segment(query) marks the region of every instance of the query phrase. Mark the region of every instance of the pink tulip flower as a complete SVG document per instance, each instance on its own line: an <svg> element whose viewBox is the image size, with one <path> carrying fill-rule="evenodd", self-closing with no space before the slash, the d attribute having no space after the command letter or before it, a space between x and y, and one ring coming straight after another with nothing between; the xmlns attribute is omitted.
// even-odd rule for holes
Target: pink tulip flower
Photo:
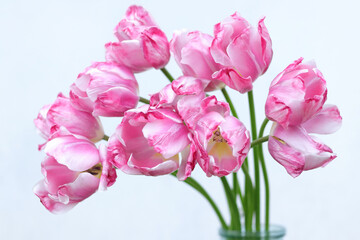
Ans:
<svg viewBox="0 0 360 240"><path fill-rule="evenodd" d="M74 84L71 85L70 98L73 106L83 111L91 112L95 116L99 116L114 117L123 116L124 112L137 106L139 98L138 93L138 84L132 72L127 68L116 63L95 62L82 73L80 73Z"/></svg>
<svg viewBox="0 0 360 240"><path fill-rule="evenodd" d="M60 93L54 103L43 107L38 115L37 119L33 120L35 125L41 134L46 140L55 132L61 127L65 127L68 131L74 134L83 136L89 139L94 142L100 141L103 138L104 134L103 128L99 118L98 117L94 117L91 113L78 110L71 105L70 99L66 97Z"/></svg>
<svg viewBox="0 0 360 240"><path fill-rule="evenodd" d="M139 108L127 111L121 123L116 130L115 134L109 139L108 155L111 162L122 171L129 174L140 174L152 176L163 175L168 174L178 169L179 165L179 155L190 143L188 130L178 115L170 109L152 109L147 104Z"/></svg>
<svg viewBox="0 0 360 240"><path fill-rule="evenodd" d="M210 47L213 40L212 36L202 33L198 31L190 32L182 30L184 31L176 31L173 36L172 40L170 42L170 49L174 56L177 63L180 67L182 71L185 76L191 76L197 78L208 79L206 86L205 91L211 91L219 89L224 87L224 83L218 80L212 78L212 74L217 71L222 67L214 61L210 53Z"/></svg>
<svg viewBox="0 0 360 240"><path fill-rule="evenodd" d="M213 74L213 79L218 79L222 81L231 88L243 93L251 91L253 87L252 84L258 77L266 72L271 61L273 53L272 48L272 43L267 29L264 24L264 17L259 21L257 29L249 24L249 23L236 12L232 15L214 26L214 34L215 38L210 49L212 56L216 63L222 65L222 69Z"/></svg>
<svg viewBox="0 0 360 240"><path fill-rule="evenodd" d="M220 177L225 176L231 173L239 170L250 148L250 134L243 124L236 118L229 115L229 109L228 104L218 101L214 95L203 99L200 105L201 109L198 116L192 119L196 119L196 123L192 124L194 137L200 152L200 158L198 162L200 166L208 176L214 175Z"/></svg>
<svg viewBox="0 0 360 240"><path fill-rule="evenodd" d="M221 177L227 175L232 172L238 171L242 164L250 148L250 134L243 124L236 118L230 116L228 103L218 101L214 95L206 98L203 90L204 83L202 79L186 76L182 76L172 82L171 87L167 86L158 93L153 95L150 102L154 107L168 109L172 109L179 115L186 126L189 130L189 139L194 144L190 144L187 149L190 157L183 159L179 169L178 176L179 180L185 180L189 175L197 162L209 177L213 175Z"/></svg>
<svg viewBox="0 0 360 240"><path fill-rule="evenodd" d="M270 153L275 160L281 164L292 177L296 177L304 171L314 169L320 167L324 167L337 156L333 152L327 145L323 144L320 140L309 134L315 133L320 134L329 134L335 132L340 128L342 120L338 108L333 105L324 105L324 107L310 119L301 125L284 128L281 124L275 123L274 124L271 130L268 145Z"/></svg>
<svg viewBox="0 0 360 240"><path fill-rule="evenodd" d="M164 67L168 62L170 57L169 44L165 33L160 30L146 10L143 7L134 5L129 7L124 18L119 22L114 31L119 42L110 42L105 45L106 51L106 60L108 61L115 62L128 67L134 72L141 72L152 67L158 69Z"/></svg>
<svg viewBox="0 0 360 240"><path fill-rule="evenodd" d="M265 107L265 111L267 118L280 124L285 128L289 126L296 126L305 122L314 116L313 115L320 111L327 97L327 92L326 83L320 71L316 67L315 62L302 63L302 57L290 65L273 80L270 86L269 93Z"/></svg>
<svg viewBox="0 0 360 240"><path fill-rule="evenodd" d="M103 190L112 185L116 179L116 171L107 160L106 155L106 148L100 145L100 153L94 144L85 138L71 134L67 135L62 134L56 135L46 144L44 151L48 155L42 163L42 169L45 179L40 181L34 188L34 192L40 199L43 205L52 213L60 213L68 211L77 204L90 196L99 189Z"/></svg>

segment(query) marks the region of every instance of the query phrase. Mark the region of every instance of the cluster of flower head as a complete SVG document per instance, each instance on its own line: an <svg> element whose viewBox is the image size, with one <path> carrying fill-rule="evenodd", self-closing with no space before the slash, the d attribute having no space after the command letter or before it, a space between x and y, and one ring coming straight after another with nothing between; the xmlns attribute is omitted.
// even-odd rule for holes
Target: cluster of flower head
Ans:
<svg viewBox="0 0 360 240"><path fill-rule="evenodd" d="M54 103L43 107L34 123L47 142L38 147L47 154L42 164L42 173L46 177L35 186L34 191L48 210L55 213L70 209L98 190L111 186L116 180L116 168L128 174L139 174L151 176L165 175L177 171L178 180L184 180L191 175L197 163L208 176L225 176L240 169L250 149L250 134L242 122L230 114L228 103L217 100L215 96L209 96L205 93L227 86L242 93L252 90L254 81L267 70L272 58L272 43L263 18L254 28L237 12L214 26L214 37L197 31L176 31L170 43L146 10L139 6L131 6L115 29L115 35L119 41L106 44L106 62L96 62L84 70L70 87L69 98L60 93ZM322 166L336 157L331 150L308 133L328 134L335 131L341 126L341 117L335 105L324 105L327 91L325 81L314 63L302 63L300 59L289 66L275 78L271 85L266 105L266 116L274 122L269 141L269 152L294 177L303 171ZM153 68L162 69L169 61L170 51L184 74L150 97L150 103L136 108L139 101L138 86L134 74ZM99 116L110 117L123 117L120 124L107 143L94 144L105 138Z"/></svg>

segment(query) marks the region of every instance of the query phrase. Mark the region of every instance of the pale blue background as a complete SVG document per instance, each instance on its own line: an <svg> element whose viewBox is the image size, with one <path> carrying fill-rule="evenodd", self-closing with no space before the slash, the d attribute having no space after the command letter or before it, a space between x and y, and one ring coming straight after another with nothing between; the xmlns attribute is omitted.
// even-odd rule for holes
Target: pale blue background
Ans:
<svg viewBox="0 0 360 240"><path fill-rule="evenodd" d="M0 6L0 107L1 111L0 168L0 239L203 239L216 240L219 223L208 203L197 193L171 176L152 178L126 175L119 172L116 184L107 191L97 193L65 215L53 215L47 212L32 191L34 184L41 179L40 164L45 154L37 151L37 144L44 142L36 133L32 122L42 105L53 102L58 92L62 91L67 94L69 86L80 72L93 61L104 61L104 44L115 39L111 31L124 14L128 6L133 3L141 4L147 8L170 39L174 30L185 28L211 33L214 24L237 10L255 25L261 16L267 16L266 23L273 41L274 57L268 72L256 81L254 92L256 98L258 125L264 117L263 107L271 80L290 63L301 56L307 59L315 59L328 82L328 103L338 104L344 119L342 129L334 135L321 137L338 154L338 158L325 168L303 173L300 177L293 179L271 157L267 158L271 187L271 222L285 225L288 231L286 239L293 240L316 239L356 239L359 234L359 142L360 103L359 64L359 4L352 0L334 1L321 0L283 1L277 0L249 1L196 1L192 0L172 1L68 1L6 1L2 0ZM158 91L167 81L160 71L151 70L137 75L142 96ZM219 180L215 178L208 178L198 169L193 175L210 191L228 218L224 195ZM249 127L247 98L231 91L242 120ZM106 133L110 135L120 119L105 119ZM176 77L181 73L172 60L168 68Z"/></svg>

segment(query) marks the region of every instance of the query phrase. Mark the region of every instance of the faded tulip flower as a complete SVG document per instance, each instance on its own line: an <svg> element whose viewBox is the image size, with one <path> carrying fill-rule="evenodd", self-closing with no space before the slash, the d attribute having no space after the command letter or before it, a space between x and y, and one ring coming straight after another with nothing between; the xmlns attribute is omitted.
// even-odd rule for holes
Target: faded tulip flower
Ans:
<svg viewBox="0 0 360 240"><path fill-rule="evenodd" d="M315 63L313 62L302 63L302 57L290 65L273 80L270 86L268 98L266 99L265 111L267 118L280 124L285 128L289 126L295 126L303 123L313 117L313 115L320 111L327 98L327 93L326 82L321 73L316 67Z"/></svg>
<svg viewBox="0 0 360 240"><path fill-rule="evenodd" d="M324 105L324 107L310 119L301 125L297 126L290 126L286 128L277 123L274 124L271 130L268 145L270 153L274 159L282 165L291 176L296 177L304 171L320 167L323 167L333 160L336 156L330 148L319 140L310 134L329 134L338 130L341 126L342 120L338 108L333 105Z"/></svg>
<svg viewBox="0 0 360 240"><path fill-rule="evenodd" d="M52 134L60 129L60 127L65 127L69 132L74 134L83 136L89 139L94 142L100 141L103 138L104 134L103 128L99 118L93 116L90 112L81 111L73 107L71 103L69 98L65 97L62 93L60 93L54 103L43 107L34 122L35 125L43 137L47 140Z"/></svg>
<svg viewBox="0 0 360 240"><path fill-rule="evenodd" d="M258 77L266 72L272 59L273 52L272 49L272 43L267 29L264 23L264 17L259 21L257 29L252 26L236 12L234 14L214 26L214 38L210 50L215 62L222 66L222 69L213 74L213 79L218 79L222 81L231 88L236 90L241 93L245 93L252 90L253 86L252 84Z"/></svg>
<svg viewBox="0 0 360 240"><path fill-rule="evenodd" d="M62 133L54 136L46 145L44 150L47 155L42 164L42 169L45 179L40 181L34 188L34 192L40 199L43 205L52 213L60 213L68 211L80 202L89 197L99 189L103 190L112 185L116 179L116 172L112 165L107 161L105 146L101 145L99 151L94 144L87 139L76 135Z"/></svg>
<svg viewBox="0 0 360 240"><path fill-rule="evenodd" d="M119 23L114 30L115 35L118 39L118 42L110 42L105 45L106 51L106 61L115 62L128 67L135 73L144 71L152 67L159 69L164 67L168 63L170 56L169 47L169 43L166 36L155 23L149 13L143 8L143 7L134 5L129 7L124 18Z"/></svg>
<svg viewBox="0 0 360 240"><path fill-rule="evenodd" d="M148 104L137 109L133 109L126 112L121 124L117 127L116 131L109 141L108 154L110 161L118 168L124 172L130 174L140 174L152 176L163 175L171 173L179 168L179 155L190 143L188 135L188 130L181 119L176 113L169 109L151 109Z"/></svg>
<svg viewBox="0 0 360 240"><path fill-rule="evenodd" d="M176 61L185 76L190 76L194 77L208 80L205 87L205 91L211 91L216 90L222 88L225 84L221 81L212 78L213 73L220 70L221 66L214 61L210 53L210 47L212 42L214 38L207 34L202 33L198 31L189 32L184 30L180 31L176 31L173 35L173 37L170 43L170 49L173 54Z"/></svg>
<svg viewBox="0 0 360 240"><path fill-rule="evenodd" d="M124 112L137 106L139 98L138 93L138 84L133 73L126 67L118 65L117 63L95 62L90 67L86 68L84 72L79 74L77 78L70 88L70 98L74 107L83 111L91 112L95 116L99 116L114 117L123 116Z"/></svg>

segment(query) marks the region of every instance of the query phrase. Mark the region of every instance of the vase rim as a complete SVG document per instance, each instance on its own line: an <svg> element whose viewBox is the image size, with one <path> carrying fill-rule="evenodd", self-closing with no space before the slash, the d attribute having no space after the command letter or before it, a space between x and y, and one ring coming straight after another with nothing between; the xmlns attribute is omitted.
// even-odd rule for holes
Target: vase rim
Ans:
<svg viewBox="0 0 360 240"><path fill-rule="evenodd" d="M286 231L285 227L279 224L270 224L269 231L266 231L264 225L261 226L261 230L260 231L256 231L248 232L243 229L241 231L237 230L228 230L221 228L219 230L219 235L223 237L244 237L242 236L251 237L266 237L279 238L279 239L285 236L286 232Z"/></svg>

